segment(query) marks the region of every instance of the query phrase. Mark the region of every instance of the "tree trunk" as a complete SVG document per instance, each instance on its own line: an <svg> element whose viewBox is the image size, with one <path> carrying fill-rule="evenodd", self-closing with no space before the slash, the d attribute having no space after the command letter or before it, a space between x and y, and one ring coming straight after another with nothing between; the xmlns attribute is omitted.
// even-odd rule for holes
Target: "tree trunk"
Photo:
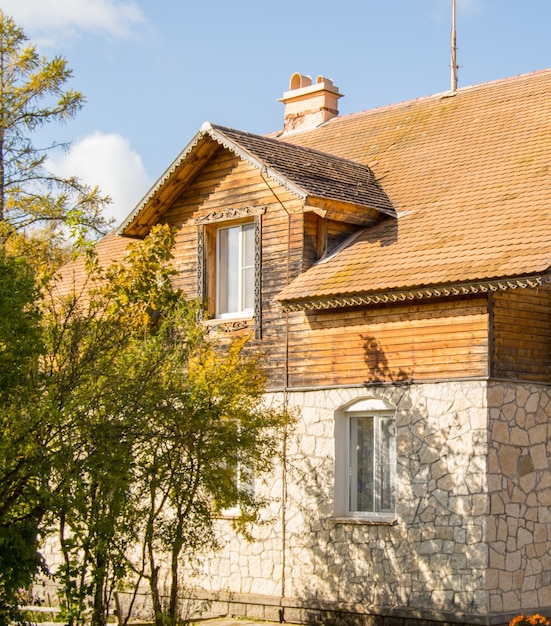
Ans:
<svg viewBox="0 0 551 626"><path fill-rule="evenodd" d="M96 555L95 571L93 572L94 584L94 595L93 610L91 618L91 626L105 626L107 622L107 608L104 596L105 585L106 581L106 560L103 554Z"/></svg>

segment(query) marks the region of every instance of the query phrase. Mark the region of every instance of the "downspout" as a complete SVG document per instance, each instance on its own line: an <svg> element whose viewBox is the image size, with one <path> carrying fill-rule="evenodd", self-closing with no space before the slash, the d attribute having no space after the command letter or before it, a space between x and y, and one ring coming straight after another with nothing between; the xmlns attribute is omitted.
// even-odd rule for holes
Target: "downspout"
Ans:
<svg viewBox="0 0 551 626"><path fill-rule="evenodd" d="M281 577L280 598L279 619L280 623L284 623L284 610L283 601L286 595L286 548L287 544L286 535L287 482L287 428L283 436L282 457L282 481L281 504ZM283 379L283 403L285 412L288 411L289 404L288 397L289 375L289 311L285 311L284 324L284 356ZM285 285L287 286L290 282L291 234L291 215L272 187L264 172L265 168L261 168L260 174L272 194L287 215L287 240Z"/></svg>

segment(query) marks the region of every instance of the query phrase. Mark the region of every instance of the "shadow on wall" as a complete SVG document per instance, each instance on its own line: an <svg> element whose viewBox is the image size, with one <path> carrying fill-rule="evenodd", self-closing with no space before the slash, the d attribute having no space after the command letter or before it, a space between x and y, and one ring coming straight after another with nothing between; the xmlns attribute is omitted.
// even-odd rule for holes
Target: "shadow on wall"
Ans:
<svg viewBox="0 0 551 626"><path fill-rule="evenodd" d="M413 371L411 367L409 372L400 367L394 372L389 366L388 361L385 353L375 337L368 335L361 335L364 351L364 361L367 367L369 374L366 384L374 382L391 382L411 380Z"/></svg>
<svg viewBox="0 0 551 626"><path fill-rule="evenodd" d="M427 386L404 385L399 382L409 379L404 371L392 378L383 352L374 337L364 337L367 363L375 380L391 381L388 385L366 386L365 397L378 398L396 407L397 484L396 514L394 523L362 523L357 519L333 516L334 491L346 485L334 485L335 459L329 454L300 456L300 445L290 468L290 481L298 486L288 507L299 511L288 530L287 593L303 607L300 618L304 623L365 624L365 614L371 615L369 625L383 624L384 616L414 614L429 619L445 616L485 613L486 607L484 588L485 551L483 532L485 513L474 496L482 491L482 478L471 475L484 465L481 458L473 465L473 457L480 453L476 434L470 433L464 422L463 390L456 399L453 389L438 399L427 396Z"/></svg>

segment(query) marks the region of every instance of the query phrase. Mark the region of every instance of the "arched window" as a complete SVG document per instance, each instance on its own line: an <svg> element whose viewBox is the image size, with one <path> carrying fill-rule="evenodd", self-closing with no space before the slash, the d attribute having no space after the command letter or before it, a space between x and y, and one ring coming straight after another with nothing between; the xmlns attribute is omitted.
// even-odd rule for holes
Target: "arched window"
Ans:
<svg viewBox="0 0 551 626"><path fill-rule="evenodd" d="M335 514L339 516L386 520L394 518L396 491L395 408L380 399L366 398L355 402L339 411L336 416L335 440L336 444L335 491Z"/></svg>

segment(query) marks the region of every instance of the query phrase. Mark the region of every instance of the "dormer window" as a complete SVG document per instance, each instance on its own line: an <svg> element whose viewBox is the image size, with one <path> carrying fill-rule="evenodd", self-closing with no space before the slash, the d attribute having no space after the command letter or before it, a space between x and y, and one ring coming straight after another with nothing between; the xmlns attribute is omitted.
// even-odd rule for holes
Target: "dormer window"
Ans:
<svg viewBox="0 0 551 626"><path fill-rule="evenodd" d="M224 322L240 324L240 319L248 326L254 325L256 338L260 338L261 323L261 219L266 207L243 207L216 211L194 220L198 227L198 297L204 302L209 319Z"/></svg>

